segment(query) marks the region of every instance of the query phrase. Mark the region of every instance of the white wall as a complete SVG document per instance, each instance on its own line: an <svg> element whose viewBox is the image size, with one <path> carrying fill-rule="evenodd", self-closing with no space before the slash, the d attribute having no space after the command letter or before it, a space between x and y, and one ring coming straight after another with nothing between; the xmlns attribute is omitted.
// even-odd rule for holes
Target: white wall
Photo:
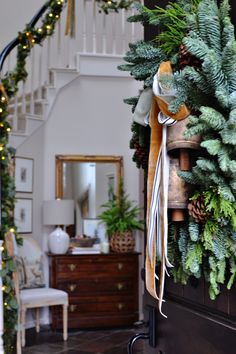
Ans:
<svg viewBox="0 0 236 354"><path fill-rule="evenodd" d="M124 159L124 187L132 200L136 200L138 204L142 204L142 195L139 194L143 179L132 160L133 151L129 149L129 141L131 137L130 129L132 118L130 106L123 104L123 98L137 95L139 86L132 78L108 77L79 77L59 92L55 104L47 122L30 137L17 151L18 156L34 158L34 189L32 194L18 194L18 197L33 198L33 226L32 237L36 239L45 251L47 251L47 239L50 229L42 226L42 205L44 200L55 198L55 155L60 154L103 155L121 155ZM14 0L0 0L1 9L0 14L1 33L0 40L0 51L11 40L16 37L17 33L25 28L25 24L31 20L36 11L46 0L24 0L18 1ZM136 244L137 250L142 250L143 240L137 232ZM48 266L45 262L46 278L48 278ZM46 323L48 318L44 317Z"/></svg>
<svg viewBox="0 0 236 354"><path fill-rule="evenodd" d="M55 104L48 119L41 128L36 131L17 151L17 155L34 158L34 176L33 207L33 237L39 242L43 249L47 252L47 239L51 229L42 225L42 208L43 200L55 199L55 155L60 154L103 155L122 155L124 160L124 186L131 199L142 205L142 198L139 194L142 178L132 159L133 150L129 150L129 141L131 137L130 127L132 122L132 115L129 106L123 103L123 98L136 95L138 91L138 84L130 78L88 77L79 77L60 91L56 99ZM137 232L136 243L136 250L142 250L143 242L142 236ZM46 317L44 321L49 321Z"/></svg>

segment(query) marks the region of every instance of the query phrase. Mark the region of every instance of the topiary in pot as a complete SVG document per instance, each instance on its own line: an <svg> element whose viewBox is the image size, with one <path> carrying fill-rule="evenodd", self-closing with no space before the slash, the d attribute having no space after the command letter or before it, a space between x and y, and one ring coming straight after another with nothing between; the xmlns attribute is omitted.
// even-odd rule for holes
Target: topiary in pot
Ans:
<svg viewBox="0 0 236 354"><path fill-rule="evenodd" d="M138 216L141 209L135 205L134 205L133 201L130 201L128 195L125 193L122 180L119 186L118 196L113 194L113 198L106 203L101 206L106 209L97 217L105 224L108 237L109 237L111 250L117 253L122 253L131 252L134 250L135 242L133 234L134 230L144 230L144 221L139 220Z"/></svg>

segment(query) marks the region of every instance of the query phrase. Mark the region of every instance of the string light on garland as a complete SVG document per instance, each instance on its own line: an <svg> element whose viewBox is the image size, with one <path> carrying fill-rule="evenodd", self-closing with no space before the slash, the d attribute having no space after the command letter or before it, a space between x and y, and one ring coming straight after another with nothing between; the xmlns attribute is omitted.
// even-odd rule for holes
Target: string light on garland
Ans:
<svg viewBox="0 0 236 354"><path fill-rule="evenodd" d="M30 52L32 47L36 44L41 44L45 38L53 34L56 23L60 17L61 12L64 6L64 0L53 0L49 2L46 12L42 17L40 26L35 28L29 25L21 32L18 34L17 59L15 69L8 73L1 79L0 84L0 153L1 181L2 187L1 191L2 225L0 232L0 236L3 241L4 235L9 231L15 234L18 245L22 242L21 238L17 235L17 231L14 224L14 217L13 213L15 201L15 187L13 175L13 160L15 153L14 149L8 146L8 137L11 130L11 126L7 120L8 113L7 109L8 103L8 99L14 96L18 88L18 83L25 80L27 76L26 65L26 59ZM14 352L13 344L16 329L17 319L17 303L12 282L12 274L15 270L14 263L7 253L3 248L2 257L3 260L1 274L3 281L4 307L4 333L3 337L4 343L4 352L9 354Z"/></svg>

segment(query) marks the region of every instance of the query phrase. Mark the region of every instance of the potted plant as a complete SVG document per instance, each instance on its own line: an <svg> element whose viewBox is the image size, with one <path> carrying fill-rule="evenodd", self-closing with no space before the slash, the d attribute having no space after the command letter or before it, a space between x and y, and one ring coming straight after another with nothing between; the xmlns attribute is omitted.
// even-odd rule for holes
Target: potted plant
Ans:
<svg viewBox="0 0 236 354"><path fill-rule="evenodd" d="M134 230L144 230L144 222L139 219L138 216L140 212L140 208L134 205L133 201L130 201L128 196L125 192L123 186L123 181L120 182L119 189L117 197L113 192L113 197L106 203L101 206L106 209L97 217L105 224L106 228L107 234L109 238L111 250L118 253L127 252L131 252L134 250L135 242L133 234Z"/></svg>

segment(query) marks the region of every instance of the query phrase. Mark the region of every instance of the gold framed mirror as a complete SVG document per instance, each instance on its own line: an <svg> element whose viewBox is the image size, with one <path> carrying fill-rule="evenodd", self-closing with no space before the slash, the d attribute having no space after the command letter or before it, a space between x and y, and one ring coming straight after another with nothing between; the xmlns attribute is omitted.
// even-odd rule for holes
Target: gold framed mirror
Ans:
<svg viewBox="0 0 236 354"><path fill-rule="evenodd" d="M96 222L98 216L102 211L101 205L107 202L114 194L118 194L118 188L121 178L123 178L123 160L122 156L104 155L56 155L56 198L65 199L73 199L75 203L75 222L74 229L70 233L71 236L78 234L84 233L85 220L87 224L92 225L91 221Z"/></svg>

